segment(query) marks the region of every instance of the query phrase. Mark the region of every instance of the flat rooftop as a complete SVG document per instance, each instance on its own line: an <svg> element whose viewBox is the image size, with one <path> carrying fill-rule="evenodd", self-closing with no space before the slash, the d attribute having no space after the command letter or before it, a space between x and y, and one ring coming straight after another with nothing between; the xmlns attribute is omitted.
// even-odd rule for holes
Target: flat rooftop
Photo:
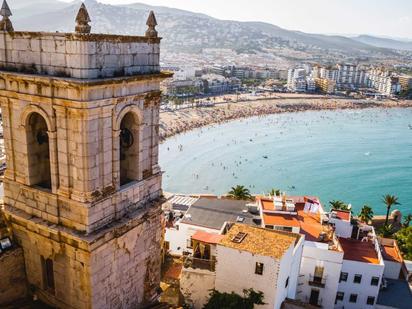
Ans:
<svg viewBox="0 0 412 309"><path fill-rule="evenodd" d="M197 201L190 206L182 220L181 223L205 227L217 230L221 230L225 222L236 222L248 224L254 226L260 226L260 223L253 220L255 216L248 211L248 207L246 205L251 201L242 201L225 198L209 197L200 197Z"/></svg>
<svg viewBox="0 0 412 309"><path fill-rule="evenodd" d="M251 226L243 224L234 224L224 237L219 243L219 245L235 249L249 252L258 255L271 257L276 259L280 259L290 247L295 245L301 236L299 234L275 231ZM243 239L239 242L235 242L233 241L239 233L244 233L245 235Z"/></svg>
<svg viewBox="0 0 412 309"><path fill-rule="evenodd" d="M351 216L351 215L350 211L340 210L330 210L335 214L335 218L346 221L349 221Z"/></svg>
<svg viewBox="0 0 412 309"><path fill-rule="evenodd" d="M380 245L382 256L384 260L393 262L402 263L403 261L402 257L397 247L389 245L381 245L383 244Z"/></svg>
<svg viewBox="0 0 412 309"><path fill-rule="evenodd" d="M344 252L344 259L349 260L366 263L375 264L379 264L379 258L373 243L368 241L364 242L358 240L342 238L338 238Z"/></svg>
<svg viewBox="0 0 412 309"><path fill-rule="evenodd" d="M305 201L305 196L288 196L287 199L292 200L295 204L295 212L298 214L284 213L265 213L265 210L273 211L274 209L273 201L267 198L260 198L263 210L263 221L265 225L271 225L293 227L300 227L300 233L305 235L305 239L311 241L317 241L321 232L328 232L329 228L325 225L322 225L320 207L316 212L304 211ZM316 197L308 197L309 199L316 200L320 200Z"/></svg>
<svg viewBox="0 0 412 309"><path fill-rule="evenodd" d="M203 231L198 231L193 235L191 236L192 240L196 240L205 243L212 244L216 244L220 242L224 237L223 235L217 234L208 233Z"/></svg>
<svg viewBox="0 0 412 309"><path fill-rule="evenodd" d="M385 279L389 282L387 288L380 291L377 302L378 305L388 306L388 308L408 309L411 308L412 299L412 295L408 285L408 281L401 280Z"/></svg>

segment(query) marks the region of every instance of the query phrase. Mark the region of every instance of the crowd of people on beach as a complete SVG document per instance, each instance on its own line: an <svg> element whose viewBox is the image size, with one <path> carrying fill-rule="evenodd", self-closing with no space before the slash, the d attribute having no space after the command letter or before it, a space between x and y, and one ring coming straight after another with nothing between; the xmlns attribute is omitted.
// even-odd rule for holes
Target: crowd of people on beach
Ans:
<svg viewBox="0 0 412 309"><path fill-rule="evenodd" d="M230 103L208 108L197 108L175 111L162 112L160 119L160 140L162 141L177 134L201 127L213 124L219 124L236 119L257 116L261 116L278 113L293 112L299 112L313 110L357 109L361 108L384 107L412 107L412 101L402 101L398 102L392 101L367 101L353 100L324 99L320 100L307 100L303 101L285 100L279 101L273 100L243 103Z"/></svg>

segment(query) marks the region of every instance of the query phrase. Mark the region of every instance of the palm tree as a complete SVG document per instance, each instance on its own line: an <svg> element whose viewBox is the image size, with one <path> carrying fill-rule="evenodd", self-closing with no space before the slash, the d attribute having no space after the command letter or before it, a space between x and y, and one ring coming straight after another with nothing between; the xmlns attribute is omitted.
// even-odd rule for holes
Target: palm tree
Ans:
<svg viewBox="0 0 412 309"><path fill-rule="evenodd" d="M269 195L274 196L280 196L281 194L280 190L278 189L272 188L270 192L269 191Z"/></svg>
<svg viewBox="0 0 412 309"><path fill-rule="evenodd" d="M389 216L390 210L393 205L400 205L400 203L398 201L398 197L395 197L397 196L386 194L388 195L383 196L382 199L383 203L386 204L387 210L386 218L385 223L385 225L388 225Z"/></svg>
<svg viewBox="0 0 412 309"><path fill-rule="evenodd" d="M360 219L362 221L368 224L373 218L373 212L372 208L367 205L364 205L360 212L358 216Z"/></svg>
<svg viewBox="0 0 412 309"><path fill-rule="evenodd" d="M228 195L233 198L237 200L247 200L252 198L249 189L244 186L240 185L235 186L230 189L232 190L228 192Z"/></svg>
<svg viewBox="0 0 412 309"><path fill-rule="evenodd" d="M348 205L342 201L338 200L333 200L329 202L330 205L332 209L339 210L349 210Z"/></svg>
<svg viewBox="0 0 412 309"><path fill-rule="evenodd" d="M381 235L386 238L387 237L391 237L394 233L395 232L393 227L392 224L387 224L389 225L385 225L380 228L380 230L379 230Z"/></svg>
<svg viewBox="0 0 412 309"><path fill-rule="evenodd" d="M409 215L404 216L404 222L403 224L405 228L409 227L410 223L412 220L412 214L407 214Z"/></svg>

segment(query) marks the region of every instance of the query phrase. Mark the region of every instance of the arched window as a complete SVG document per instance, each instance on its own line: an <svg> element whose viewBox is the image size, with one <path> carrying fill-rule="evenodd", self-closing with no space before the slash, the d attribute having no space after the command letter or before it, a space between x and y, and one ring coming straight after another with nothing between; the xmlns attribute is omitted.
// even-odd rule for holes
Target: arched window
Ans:
<svg viewBox="0 0 412 309"><path fill-rule="evenodd" d="M43 188L51 189L51 179L50 156L48 129L45 119L38 113L34 112L29 115L26 127L27 141L27 146L29 181L29 185L36 185Z"/></svg>
<svg viewBox="0 0 412 309"><path fill-rule="evenodd" d="M123 118L121 122L120 129L120 185L122 186L131 182L139 179L139 121L137 116L133 112L128 112Z"/></svg>

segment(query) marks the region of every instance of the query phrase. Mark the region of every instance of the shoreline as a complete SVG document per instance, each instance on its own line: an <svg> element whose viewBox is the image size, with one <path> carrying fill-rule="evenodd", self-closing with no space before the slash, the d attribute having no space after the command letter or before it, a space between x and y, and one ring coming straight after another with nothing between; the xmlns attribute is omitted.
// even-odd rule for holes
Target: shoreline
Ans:
<svg viewBox="0 0 412 309"><path fill-rule="evenodd" d="M308 111L335 110L377 108L412 108L412 100L402 100L398 101L388 100L376 101L345 98L320 98L316 96L307 95L303 97L301 95L295 98L291 95L282 97L269 99L259 99L234 103L220 103L210 107L195 107L172 111L164 111L160 113L160 128L159 132L160 142L164 142L168 138L199 128L211 125L221 124L238 119L285 113L291 113Z"/></svg>

